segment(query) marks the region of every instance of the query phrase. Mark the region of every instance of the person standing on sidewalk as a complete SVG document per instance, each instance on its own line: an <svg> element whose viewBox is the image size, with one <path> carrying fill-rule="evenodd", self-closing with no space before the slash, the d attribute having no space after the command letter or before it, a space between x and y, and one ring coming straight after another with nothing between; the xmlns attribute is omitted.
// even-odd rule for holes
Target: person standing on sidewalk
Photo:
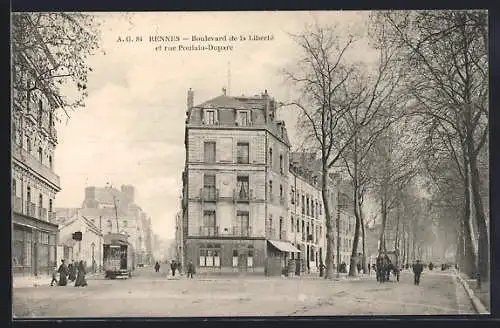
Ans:
<svg viewBox="0 0 500 328"><path fill-rule="evenodd" d="M160 265L158 261L157 261L155 265L155 272L159 272L160 268Z"/></svg>
<svg viewBox="0 0 500 328"><path fill-rule="evenodd" d="M193 276L195 272L194 264L193 264L191 260L188 262L187 269L187 277L189 278L193 278Z"/></svg>
<svg viewBox="0 0 500 328"><path fill-rule="evenodd" d="M175 273L177 266L176 268L176 263L173 259L171 262L171 268L172 276L175 277Z"/></svg>
<svg viewBox="0 0 500 328"><path fill-rule="evenodd" d="M75 285L75 287L83 287L87 286L87 283L85 277L86 271L85 269L86 265L86 264L83 260L79 262L78 267L78 271L76 280Z"/></svg>
<svg viewBox="0 0 500 328"><path fill-rule="evenodd" d="M423 271L423 266L420 262L420 260L417 260L415 264L413 265L414 279L414 283L415 285L419 285L420 281L420 278Z"/></svg>
<svg viewBox="0 0 500 328"><path fill-rule="evenodd" d="M59 274L60 275L59 280L58 286L65 286L67 285L67 281L68 269L65 263L64 259L62 259L61 262L62 262L57 271Z"/></svg>
<svg viewBox="0 0 500 328"><path fill-rule="evenodd" d="M52 279L50 285L51 287L52 285L53 287L54 281L57 287L58 282L57 279L57 275L58 271L56 266L55 268L54 266L52 274Z"/></svg>

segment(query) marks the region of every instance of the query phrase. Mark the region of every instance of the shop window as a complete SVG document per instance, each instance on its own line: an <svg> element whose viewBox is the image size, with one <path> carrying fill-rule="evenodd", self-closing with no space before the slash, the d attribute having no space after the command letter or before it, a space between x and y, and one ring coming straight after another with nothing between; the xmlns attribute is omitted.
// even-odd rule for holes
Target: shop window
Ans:
<svg viewBox="0 0 500 328"><path fill-rule="evenodd" d="M210 245L209 245L205 248L200 248L200 256L199 260L200 264L200 267L220 267L221 263L220 262L220 245L215 247Z"/></svg>
<svg viewBox="0 0 500 328"><path fill-rule="evenodd" d="M249 249L248 253L247 262L247 267L252 268L253 266L253 258L254 254L253 249Z"/></svg>
<svg viewBox="0 0 500 328"><path fill-rule="evenodd" d="M239 253L238 255L238 250L233 250L232 261L232 266L234 267L238 267L238 259Z"/></svg>

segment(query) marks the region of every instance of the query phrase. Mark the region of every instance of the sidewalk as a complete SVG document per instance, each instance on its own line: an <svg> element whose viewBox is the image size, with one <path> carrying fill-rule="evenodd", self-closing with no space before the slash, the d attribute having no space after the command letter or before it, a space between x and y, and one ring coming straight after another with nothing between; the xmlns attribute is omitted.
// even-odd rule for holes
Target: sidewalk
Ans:
<svg viewBox="0 0 500 328"><path fill-rule="evenodd" d="M477 288L476 284L476 280L468 278L464 273L457 271L453 269L453 273L457 278L458 281L462 284L474 307L478 314L489 314L491 313L489 300L490 296L490 282L484 282L485 286L483 286L481 291Z"/></svg>
<svg viewBox="0 0 500 328"><path fill-rule="evenodd" d="M12 277L12 285L13 289L20 288L26 288L42 286L49 286L52 279L52 275L41 275L37 276L30 276ZM91 279L92 280L99 277L103 275L102 273L92 273L85 276L87 280Z"/></svg>

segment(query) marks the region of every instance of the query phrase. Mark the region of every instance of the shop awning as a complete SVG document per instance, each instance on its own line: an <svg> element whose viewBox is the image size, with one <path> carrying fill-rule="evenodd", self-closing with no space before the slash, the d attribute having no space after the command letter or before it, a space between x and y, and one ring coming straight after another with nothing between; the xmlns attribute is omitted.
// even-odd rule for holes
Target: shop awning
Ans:
<svg viewBox="0 0 500 328"><path fill-rule="evenodd" d="M268 240L269 244L270 243L279 250L283 252L287 252L300 253L301 251L288 242L276 241L272 240Z"/></svg>

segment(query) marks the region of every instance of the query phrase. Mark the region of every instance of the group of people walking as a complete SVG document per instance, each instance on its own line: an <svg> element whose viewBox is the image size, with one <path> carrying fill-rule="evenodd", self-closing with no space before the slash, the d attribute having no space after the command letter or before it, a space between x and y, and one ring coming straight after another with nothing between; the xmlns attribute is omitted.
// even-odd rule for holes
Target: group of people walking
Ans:
<svg viewBox="0 0 500 328"><path fill-rule="evenodd" d="M172 275L173 276L175 277L176 272L180 273L181 269L181 263L179 263L174 260L173 259L170 263L170 267ZM190 262L189 260L187 267L187 277L192 279L195 272L194 265L191 260ZM155 272L160 272L160 263L157 261L154 267L155 268Z"/></svg>
<svg viewBox="0 0 500 328"><path fill-rule="evenodd" d="M75 283L74 287L83 287L87 286L87 282L85 278L86 272L86 262L82 260L77 263L73 262L68 265L65 264L65 260L62 258L60 267L54 270L52 276L51 286L54 286L54 282L58 286L66 286L68 283L68 281ZM57 277L59 273L59 281Z"/></svg>

